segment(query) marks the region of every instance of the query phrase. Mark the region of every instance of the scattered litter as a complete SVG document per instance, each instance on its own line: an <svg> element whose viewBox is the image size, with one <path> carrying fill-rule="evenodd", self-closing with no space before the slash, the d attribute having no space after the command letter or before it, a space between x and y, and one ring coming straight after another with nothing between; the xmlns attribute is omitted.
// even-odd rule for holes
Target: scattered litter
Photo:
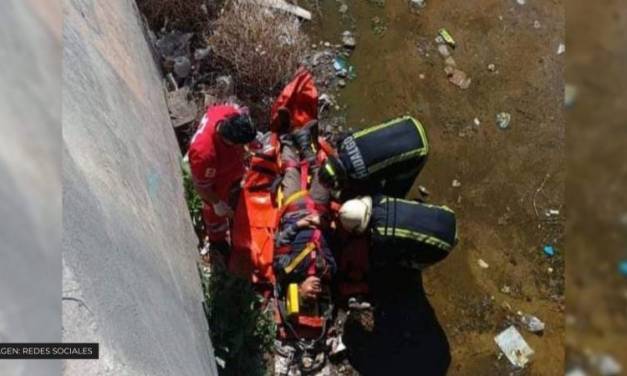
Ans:
<svg viewBox="0 0 627 376"><path fill-rule="evenodd" d="M575 103L578 94L578 90L577 87L571 84L567 84L565 85L564 96L564 103L566 108L571 108Z"/></svg>
<svg viewBox="0 0 627 376"><path fill-rule="evenodd" d="M456 179L455 178L452 182L452 187L457 188L461 187L461 185L462 185L460 181Z"/></svg>
<svg viewBox="0 0 627 376"><path fill-rule="evenodd" d="M176 128L183 126L192 122L196 119L198 108L194 102L188 99L190 94L189 88L185 87L174 91L167 92L166 98L172 124Z"/></svg>
<svg viewBox="0 0 627 376"><path fill-rule="evenodd" d="M425 196L425 197L430 195L430 193L426 187L421 185L420 184L418 188L421 195Z"/></svg>
<svg viewBox="0 0 627 376"><path fill-rule="evenodd" d="M560 215L560 211L557 209L546 209L545 214L545 216L549 218L552 217L556 217Z"/></svg>
<svg viewBox="0 0 627 376"><path fill-rule="evenodd" d="M565 376L587 376L587 373L582 369L578 367L568 371Z"/></svg>
<svg viewBox="0 0 627 376"><path fill-rule="evenodd" d="M199 61L203 60L209 56L211 49L212 48L208 47L203 49L202 48L196 49L194 52L194 59L195 61Z"/></svg>
<svg viewBox="0 0 627 376"><path fill-rule="evenodd" d="M541 28L541 24L540 21L536 20L534 21L534 25L533 25L535 29L539 29Z"/></svg>
<svg viewBox="0 0 627 376"><path fill-rule="evenodd" d="M611 355L607 354L603 354L601 355L596 355L591 358L591 363L598 371L601 376L619 376L622 372L622 367Z"/></svg>
<svg viewBox="0 0 627 376"><path fill-rule="evenodd" d="M181 78L186 78L191 72L191 63L188 57L184 56L175 57L173 71L176 77Z"/></svg>
<svg viewBox="0 0 627 376"><path fill-rule="evenodd" d="M348 10L348 5L345 3L344 3L340 6L339 11L341 14L345 14Z"/></svg>
<svg viewBox="0 0 627 376"><path fill-rule="evenodd" d="M505 285L501 288L501 292L505 294L510 294L511 292L511 288L509 286Z"/></svg>
<svg viewBox="0 0 627 376"><path fill-rule="evenodd" d="M544 246L543 250L545 255L550 256L555 256L555 247L554 249L552 245L548 245L548 244Z"/></svg>
<svg viewBox="0 0 627 376"><path fill-rule="evenodd" d="M347 59L342 56L338 56L333 60L333 65L337 75L340 77L346 77L350 79L356 78L356 74L353 66L349 64Z"/></svg>
<svg viewBox="0 0 627 376"><path fill-rule="evenodd" d="M479 267L483 269L487 269L489 268L489 264L482 259L479 259L478 262Z"/></svg>
<svg viewBox="0 0 627 376"><path fill-rule="evenodd" d="M424 75L426 74L421 74L423 73L419 74L419 78L422 80L424 80L426 76Z"/></svg>
<svg viewBox="0 0 627 376"><path fill-rule="evenodd" d="M351 49L355 48L357 43L356 44L356 39L353 34L353 33L348 30L343 32L342 37L342 42L344 47Z"/></svg>
<svg viewBox="0 0 627 376"><path fill-rule="evenodd" d="M547 270L548 273L551 274L555 271L554 270L552 267L548 267Z"/></svg>
<svg viewBox="0 0 627 376"><path fill-rule="evenodd" d="M340 88L344 88L346 85L347 84L345 80L344 79L340 79L339 81L338 79L338 85Z"/></svg>
<svg viewBox="0 0 627 376"><path fill-rule="evenodd" d="M501 112L496 115L496 122L499 128L502 129L508 129L511 121L511 114L506 112Z"/></svg>
<svg viewBox="0 0 627 376"><path fill-rule="evenodd" d="M303 8L293 4L288 3L283 0L248 0L248 1L256 4L262 6L281 11L288 13L300 18L310 21L312 18L311 12Z"/></svg>
<svg viewBox="0 0 627 376"><path fill-rule="evenodd" d="M557 52L558 55L562 55L566 51L566 47L564 43L560 43L558 47Z"/></svg>
<svg viewBox="0 0 627 376"><path fill-rule="evenodd" d="M410 0L410 3L413 7L418 8L424 8L426 5L426 1L424 0Z"/></svg>
<svg viewBox="0 0 627 376"><path fill-rule="evenodd" d="M478 127L478 125L479 127L481 123L479 119L478 118L474 118L473 121L474 125Z"/></svg>
<svg viewBox="0 0 627 376"><path fill-rule="evenodd" d="M337 337L335 337L331 344L331 350L329 355L335 357L336 357L341 354L346 352L347 348L345 344L344 344L341 336Z"/></svg>
<svg viewBox="0 0 627 376"><path fill-rule="evenodd" d="M526 4L526 0L517 0L517 3L520 5L524 5Z"/></svg>
<svg viewBox="0 0 627 376"><path fill-rule="evenodd" d="M466 73L458 69L453 67L454 66L447 65L445 69L450 82L462 89L468 89L472 81L470 77L468 77Z"/></svg>
<svg viewBox="0 0 627 376"><path fill-rule="evenodd" d="M445 28L441 28L438 32L438 34L446 44L453 48L457 47L456 46L456 42L451 35Z"/></svg>
<svg viewBox="0 0 627 376"><path fill-rule="evenodd" d="M447 56L449 57L446 57L444 62L446 67L449 67L454 68L457 66L456 62L452 56ZM445 67L445 71L446 73L446 69ZM448 72L447 73L448 75Z"/></svg>
<svg viewBox="0 0 627 376"><path fill-rule="evenodd" d="M448 46L445 44L439 44L438 47L438 51L442 57L446 58L450 56L450 52Z"/></svg>
<svg viewBox="0 0 627 376"><path fill-rule="evenodd" d="M545 323L535 316L526 314L520 316L520 322L524 325L525 329L533 333L542 333L545 329Z"/></svg>
<svg viewBox="0 0 627 376"><path fill-rule="evenodd" d="M618 268L619 272L622 276L627 277L627 260L623 260L619 262Z"/></svg>
<svg viewBox="0 0 627 376"><path fill-rule="evenodd" d="M327 41L323 43L324 47L328 48L331 47L331 43Z"/></svg>
<svg viewBox="0 0 627 376"><path fill-rule="evenodd" d="M514 326L510 326L494 338L495 342L511 363L518 368L524 368L530 360L530 357L534 354L534 350L530 348L524 339Z"/></svg>
<svg viewBox="0 0 627 376"><path fill-rule="evenodd" d="M487 67L490 72L494 72L496 71L496 67L494 63L493 65L492 63L487 66L489 67Z"/></svg>

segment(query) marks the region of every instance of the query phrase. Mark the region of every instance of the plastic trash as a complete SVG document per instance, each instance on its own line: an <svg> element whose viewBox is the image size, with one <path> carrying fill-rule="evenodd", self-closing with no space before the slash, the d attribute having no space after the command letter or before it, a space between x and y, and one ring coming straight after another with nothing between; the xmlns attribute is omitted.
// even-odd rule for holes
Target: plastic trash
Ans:
<svg viewBox="0 0 627 376"><path fill-rule="evenodd" d="M520 318L521 323L524 325L525 329L533 333L542 333L545 329L545 323L535 316L527 314L523 314Z"/></svg>
<svg viewBox="0 0 627 376"><path fill-rule="evenodd" d="M627 277L627 260L623 260L619 262L618 268L619 272L622 276Z"/></svg>
<svg viewBox="0 0 627 376"><path fill-rule="evenodd" d="M566 376L587 376L587 374L583 369L579 368L575 368L570 370L566 373Z"/></svg>
<svg viewBox="0 0 627 376"><path fill-rule="evenodd" d="M555 249L553 246L549 245L545 245L543 248L543 252L548 256L552 256L551 257L555 255Z"/></svg>
<svg viewBox="0 0 627 376"><path fill-rule="evenodd" d="M600 376L617 376L622 374L622 366L611 356L607 354L603 354L595 356L591 359L591 363L597 370Z"/></svg>
<svg viewBox="0 0 627 376"><path fill-rule="evenodd" d="M479 267L483 269L487 269L489 268L489 264L482 259L479 259L478 262Z"/></svg>
<svg viewBox="0 0 627 376"><path fill-rule="evenodd" d="M499 128L501 129L505 129L509 128L511 120L511 114L506 112L501 112L496 115L496 122Z"/></svg>
<svg viewBox="0 0 627 376"><path fill-rule="evenodd" d="M456 43L452 36L445 28L441 28L438 32L438 36L441 37L444 42L448 45L454 49L456 47Z"/></svg>
<svg viewBox="0 0 627 376"><path fill-rule="evenodd" d="M515 326L511 326L496 336L494 339L499 348L508 359L514 367L523 368L530 362L530 357L534 354L534 350L530 348L520 333L516 330Z"/></svg>
<svg viewBox="0 0 627 376"><path fill-rule="evenodd" d="M342 77L346 77L352 80L356 78L356 73L353 66L349 64L348 60L342 56L336 56L333 62L333 65L337 75Z"/></svg>

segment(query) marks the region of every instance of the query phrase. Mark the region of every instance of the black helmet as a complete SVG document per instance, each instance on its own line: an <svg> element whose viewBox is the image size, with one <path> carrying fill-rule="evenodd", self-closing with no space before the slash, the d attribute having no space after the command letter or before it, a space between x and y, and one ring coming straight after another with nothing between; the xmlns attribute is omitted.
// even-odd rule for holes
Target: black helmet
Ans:
<svg viewBox="0 0 627 376"><path fill-rule="evenodd" d="M252 142L256 136L256 129L248 115L244 114L236 114L228 117L223 120L218 130L219 134L227 140L235 144L246 144Z"/></svg>
<svg viewBox="0 0 627 376"><path fill-rule="evenodd" d="M337 190L341 190L343 187L347 179L346 170L339 158L333 156L329 156L324 162L320 168L318 173L318 177L321 184L330 189Z"/></svg>

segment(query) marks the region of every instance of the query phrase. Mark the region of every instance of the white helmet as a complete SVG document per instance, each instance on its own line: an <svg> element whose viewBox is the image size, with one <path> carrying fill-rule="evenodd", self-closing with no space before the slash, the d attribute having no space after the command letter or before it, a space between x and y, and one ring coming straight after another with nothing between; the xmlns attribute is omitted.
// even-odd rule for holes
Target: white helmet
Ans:
<svg viewBox="0 0 627 376"><path fill-rule="evenodd" d="M341 207L339 211L339 217L343 228L349 232L362 233L366 230L371 217L372 209L372 198L369 196L364 196L346 201Z"/></svg>

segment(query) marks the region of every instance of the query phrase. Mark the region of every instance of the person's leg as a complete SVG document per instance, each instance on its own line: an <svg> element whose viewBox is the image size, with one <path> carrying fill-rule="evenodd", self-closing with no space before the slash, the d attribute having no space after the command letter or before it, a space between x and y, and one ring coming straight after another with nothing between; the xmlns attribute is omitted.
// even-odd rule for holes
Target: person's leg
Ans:
<svg viewBox="0 0 627 376"><path fill-rule="evenodd" d="M206 232L211 244L217 243L226 242L228 230L228 219L225 217L221 217L215 214L212 205L203 202L202 214L205 224Z"/></svg>
<svg viewBox="0 0 627 376"><path fill-rule="evenodd" d="M283 196L286 200L295 193L301 190L301 184L300 165L299 167L300 160L298 153L294 147L290 145L284 144L281 151L281 159L284 167L284 174L281 183L281 187L283 192Z"/></svg>

